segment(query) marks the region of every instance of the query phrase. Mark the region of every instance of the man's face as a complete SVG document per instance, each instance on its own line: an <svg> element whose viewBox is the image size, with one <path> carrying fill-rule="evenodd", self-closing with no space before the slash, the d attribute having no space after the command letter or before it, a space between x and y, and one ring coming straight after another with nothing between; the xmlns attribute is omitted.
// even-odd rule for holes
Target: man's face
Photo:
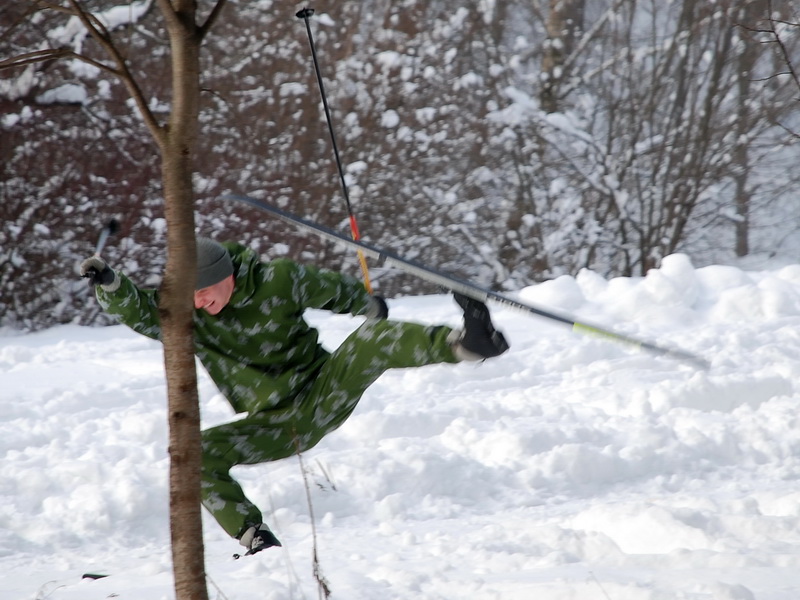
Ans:
<svg viewBox="0 0 800 600"><path fill-rule="evenodd" d="M211 286L195 291L194 296L194 305L196 309L202 309L212 315L217 315L229 302L234 289L234 276L230 275L229 277Z"/></svg>

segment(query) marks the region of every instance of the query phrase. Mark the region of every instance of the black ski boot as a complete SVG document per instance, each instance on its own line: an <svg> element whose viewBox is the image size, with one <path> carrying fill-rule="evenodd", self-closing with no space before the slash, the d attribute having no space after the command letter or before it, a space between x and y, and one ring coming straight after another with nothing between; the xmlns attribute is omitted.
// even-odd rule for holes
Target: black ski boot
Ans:
<svg viewBox="0 0 800 600"><path fill-rule="evenodd" d="M495 329L492 323L489 311L484 303L461 294L454 291L454 299L464 311L464 331L456 343L457 347L456 354L468 360L479 360L499 356L508 350L509 346L503 334Z"/></svg>
<svg viewBox="0 0 800 600"><path fill-rule="evenodd" d="M270 547L279 547L283 546L266 524L259 524L250 526L239 538L240 544L248 549L245 555L251 555Z"/></svg>

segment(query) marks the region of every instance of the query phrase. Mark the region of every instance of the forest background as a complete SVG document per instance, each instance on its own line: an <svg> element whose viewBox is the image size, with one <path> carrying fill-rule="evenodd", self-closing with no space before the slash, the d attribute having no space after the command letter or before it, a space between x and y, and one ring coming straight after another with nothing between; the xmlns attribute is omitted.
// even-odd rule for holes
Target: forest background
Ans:
<svg viewBox="0 0 800 600"><path fill-rule="evenodd" d="M588 268L606 277L642 275L674 251L689 253L695 264L725 264L756 255L798 261L782 249L796 247L800 228L798 149L800 126L799 83L790 65L800 63L800 15L795 3L766 0L466 0L315 2L311 22L353 206L365 240L495 289L507 290ZM61 323L106 323L75 266L92 251L100 229L112 216L120 219L121 233L103 256L143 286L158 286L165 261L165 226L157 150L122 84L85 61L59 59L1 72L0 96L0 326L29 331ZM303 22L294 16L306 3L231 0L204 51L201 160L195 180L198 231L206 236L245 241L267 257L286 256L357 274L357 258L221 197L230 192L247 193L344 232L348 222ZM169 110L169 67L161 20L151 0L85 3L118 36L156 112ZM0 61L33 48L98 53L80 25L43 15L29 19L27 3L6 3L0 10ZM387 296L435 291L416 280L378 268L372 273L377 290Z"/></svg>

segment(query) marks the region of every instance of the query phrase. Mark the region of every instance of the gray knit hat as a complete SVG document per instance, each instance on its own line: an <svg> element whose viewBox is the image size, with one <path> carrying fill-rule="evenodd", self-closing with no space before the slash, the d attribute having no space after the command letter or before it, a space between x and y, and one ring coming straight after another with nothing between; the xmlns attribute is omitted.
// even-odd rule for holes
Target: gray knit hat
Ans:
<svg viewBox="0 0 800 600"><path fill-rule="evenodd" d="M197 247L197 274L196 291L208 287L220 282L233 273L233 265L228 251L219 243L209 238L202 237L198 237L196 241Z"/></svg>

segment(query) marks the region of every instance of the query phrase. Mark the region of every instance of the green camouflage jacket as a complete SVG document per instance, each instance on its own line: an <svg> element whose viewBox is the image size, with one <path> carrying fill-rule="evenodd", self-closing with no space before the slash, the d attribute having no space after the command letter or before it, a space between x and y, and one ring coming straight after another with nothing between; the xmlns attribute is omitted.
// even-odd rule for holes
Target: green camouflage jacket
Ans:
<svg viewBox="0 0 800 600"><path fill-rule="evenodd" d="M235 286L230 303L215 317L202 310L195 310L194 319L196 354L212 379L236 411L254 413L289 404L314 376L328 354L319 344L317 331L309 326L302 316L306 308L326 309L338 313L363 314L371 301L363 285L355 278L282 259L262 263L255 252L237 244L225 243L234 264ZM118 273L122 284L115 292L107 292L98 286L97 295L101 307L137 332L154 339L162 338L158 310L159 290L140 290L123 273Z"/></svg>

